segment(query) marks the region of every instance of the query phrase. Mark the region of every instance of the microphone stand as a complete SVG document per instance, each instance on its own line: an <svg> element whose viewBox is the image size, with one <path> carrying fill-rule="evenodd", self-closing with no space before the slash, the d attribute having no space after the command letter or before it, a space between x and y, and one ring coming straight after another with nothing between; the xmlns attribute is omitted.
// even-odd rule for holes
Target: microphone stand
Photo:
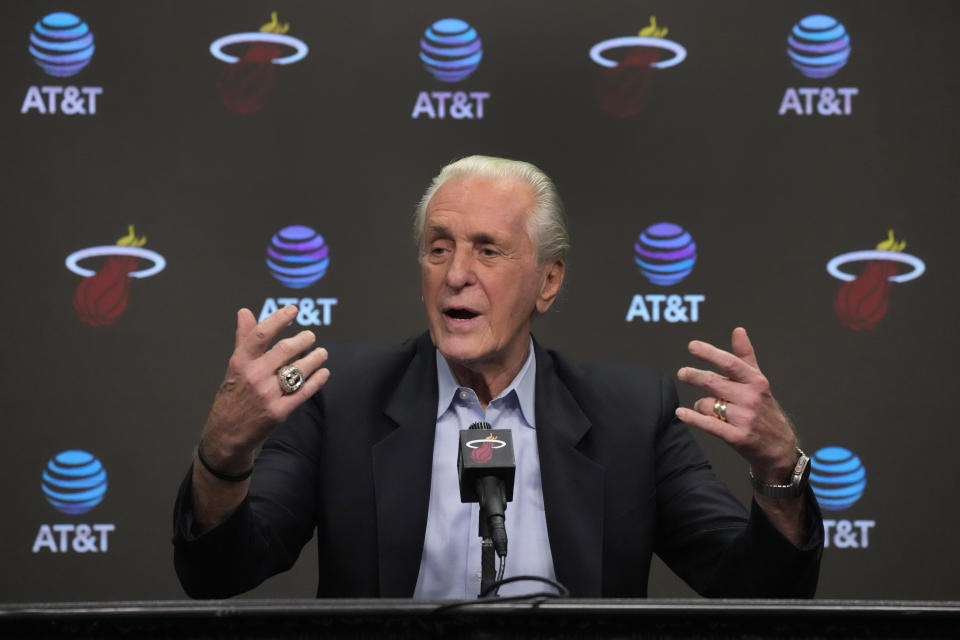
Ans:
<svg viewBox="0 0 960 640"><path fill-rule="evenodd" d="M479 535L481 538L481 580L480 593L484 592L494 583L496 578L495 559L495 550L489 527L488 519L485 515L485 509L481 508L479 520ZM499 597L499 594L494 594L488 597Z"/></svg>
<svg viewBox="0 0 960 640"><path fill-rule="evenodd" d="M495 476L486 476L475 481L479 499L480 509L478 521L478 534L481 539L481 594L498 579L495 567L495 554L501 557L504 562L507 554L507 539L504 518L506 507L506 497L504 493L503 481ZM499 597L498 593L493 593L492 597Z"/></svg>

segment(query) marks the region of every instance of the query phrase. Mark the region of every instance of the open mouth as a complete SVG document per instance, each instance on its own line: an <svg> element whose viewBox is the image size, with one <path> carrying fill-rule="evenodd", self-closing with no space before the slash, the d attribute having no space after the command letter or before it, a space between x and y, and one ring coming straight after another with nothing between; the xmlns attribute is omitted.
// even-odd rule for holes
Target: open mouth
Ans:
<svg viewBox="0 0 960 640"><path fill-rule="evenodd" d="M466 308L449 308L444 311L444 314L448 317L455 320L469 320L478 316L478 313Z"/></svg>

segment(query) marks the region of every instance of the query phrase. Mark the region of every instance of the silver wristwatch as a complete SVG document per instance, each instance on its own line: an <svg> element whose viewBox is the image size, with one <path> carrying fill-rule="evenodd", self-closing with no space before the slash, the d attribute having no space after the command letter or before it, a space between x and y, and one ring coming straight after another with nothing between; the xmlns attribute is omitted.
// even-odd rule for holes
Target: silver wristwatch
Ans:
<svg viewBox="0 0 960 640"><path fill-rule="evenodd" d="M797 446L799 456L793 470L789 484L767 484L755 477L751 469L749 473L752 486L754 490L761 495L777 498L793 498L801 496L806 488L810 472L810 458Z"/></svg>

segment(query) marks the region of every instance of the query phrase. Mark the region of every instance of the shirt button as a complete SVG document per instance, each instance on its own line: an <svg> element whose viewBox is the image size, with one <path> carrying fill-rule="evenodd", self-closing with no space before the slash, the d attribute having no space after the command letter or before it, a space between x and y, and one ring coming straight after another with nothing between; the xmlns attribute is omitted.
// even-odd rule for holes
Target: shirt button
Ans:
<svg viewBox="0 0 960 640"><path fill-rule="evenodd" d="M461 390L459 396L461 400L466 400L469 398L469 394L466 390Z"/></svg>

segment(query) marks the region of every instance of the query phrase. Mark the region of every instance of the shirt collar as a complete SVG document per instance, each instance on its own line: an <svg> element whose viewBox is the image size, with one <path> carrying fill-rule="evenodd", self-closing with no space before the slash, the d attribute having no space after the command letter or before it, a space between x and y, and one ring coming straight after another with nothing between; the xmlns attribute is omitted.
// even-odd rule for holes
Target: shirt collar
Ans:
<svg viewBox="0 0 960 640"><path fill-rule="evenodd" d="M505 397L512 391L516 392L516 396L524 419L530 426L535 428L535 395L536 361L532 337L529 344L528 356L521 370L511 382L497 398ZM449 364L440 352L436 349L436 359L438 378L438 401L437 416L438 420L447 411L460 387L451 370Z"/></svg>

